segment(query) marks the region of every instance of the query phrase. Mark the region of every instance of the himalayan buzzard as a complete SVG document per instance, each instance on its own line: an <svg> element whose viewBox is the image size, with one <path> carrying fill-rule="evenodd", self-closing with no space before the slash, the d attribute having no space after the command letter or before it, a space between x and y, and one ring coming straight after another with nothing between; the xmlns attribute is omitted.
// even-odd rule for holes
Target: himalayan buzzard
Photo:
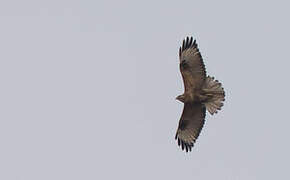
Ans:
<svg viewBox="0 0 290 180"><path fill-rule="evenodd" d="M179 123L175 138L178 142L178 144L181 148L187 152L191 150L194 144L200 133L205 121L206 110L212 115L218 111L223 106L223 102L225 99L225 93L220 83L212 77L206 75L205 66L197 45L196 40L193 41L192 36L191 38L187 37L183 42L183 43L179 50L179 59L180 61L179 66L182 76L185 90L183 94L176 97L177 100L181 101L184 105L183 111Z"/></svg>

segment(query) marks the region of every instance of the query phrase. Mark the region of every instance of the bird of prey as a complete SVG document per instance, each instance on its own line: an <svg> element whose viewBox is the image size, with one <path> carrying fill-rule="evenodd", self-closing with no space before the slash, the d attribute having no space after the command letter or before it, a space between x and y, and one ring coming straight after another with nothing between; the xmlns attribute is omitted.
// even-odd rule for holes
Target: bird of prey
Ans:
<svg viewBox="0 0 290 180"><path fill-rule="evenodd" d="M216 80L212 77L206 75L206 71L204 63L196 42L197 41L192 38L186 37L188 38L184 39L182 45L179 50L179 65L180 71L182 75L184 86L184 93L175 98L185 104L179 123L175 138L178 142L178 144L181 148L187 152L191 150L203 127L205 120L206 110L212 115L216 113L220 110L223 105L223 101L225 100L225 93L221 83Z"/></svg>

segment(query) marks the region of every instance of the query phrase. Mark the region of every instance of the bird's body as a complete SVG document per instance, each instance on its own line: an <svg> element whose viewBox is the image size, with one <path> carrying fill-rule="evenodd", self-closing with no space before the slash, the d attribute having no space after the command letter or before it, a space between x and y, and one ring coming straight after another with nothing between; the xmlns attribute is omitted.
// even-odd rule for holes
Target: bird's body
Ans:
<svg viewBox="0 0 290 180"><path fill-rule="evenodd" d="M175 138L178 140L178 145L182 145L181 146L183 150L190 151L199 135L204 123L205 119L206 110L208 110L212 115L222 108L223 104L222 101L224 101L225 94L223 89L220 83L212 77L206 76L206 72L204 64L200 53L196 43L191 36L190 40L188 37L183 42L182 46L179 50L180 67L180 71L182 75L185 90L183 94L178 96L176 99L184 103L184 107L183 111Z"/></svg>

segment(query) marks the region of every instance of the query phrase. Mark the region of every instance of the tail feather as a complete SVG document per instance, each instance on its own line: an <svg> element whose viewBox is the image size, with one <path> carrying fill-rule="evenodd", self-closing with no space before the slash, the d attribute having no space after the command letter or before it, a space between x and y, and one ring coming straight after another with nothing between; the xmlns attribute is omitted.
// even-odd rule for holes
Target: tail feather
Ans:
<svg viewBox="0 0 290 180"><path fill-rule="evenodd" d="M212 77L208 76L205 81L203 89L204 94L208 97L204 104L211 115L218 112L218 110L221 110L221 108L223 105L223 103L222 103L225 99L225 93L221 83L216 80L214 80L214 77Z"/></svg>

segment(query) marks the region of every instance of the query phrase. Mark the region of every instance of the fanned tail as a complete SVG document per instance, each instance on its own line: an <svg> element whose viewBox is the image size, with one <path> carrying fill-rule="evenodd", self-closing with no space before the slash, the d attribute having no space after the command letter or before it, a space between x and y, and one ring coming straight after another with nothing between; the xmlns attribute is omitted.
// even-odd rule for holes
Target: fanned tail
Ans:
<svg viewBox="0 0 290 180"><path fill-rule="evenodd" d="M225 93L221 83L216 80L214 80L214 77L207 76L203 89L203 92L206 97L208 97L204 104L211 115L218 112L218 110L221 110L222 105L223 107L223 102L225 99Z"/></svg>

